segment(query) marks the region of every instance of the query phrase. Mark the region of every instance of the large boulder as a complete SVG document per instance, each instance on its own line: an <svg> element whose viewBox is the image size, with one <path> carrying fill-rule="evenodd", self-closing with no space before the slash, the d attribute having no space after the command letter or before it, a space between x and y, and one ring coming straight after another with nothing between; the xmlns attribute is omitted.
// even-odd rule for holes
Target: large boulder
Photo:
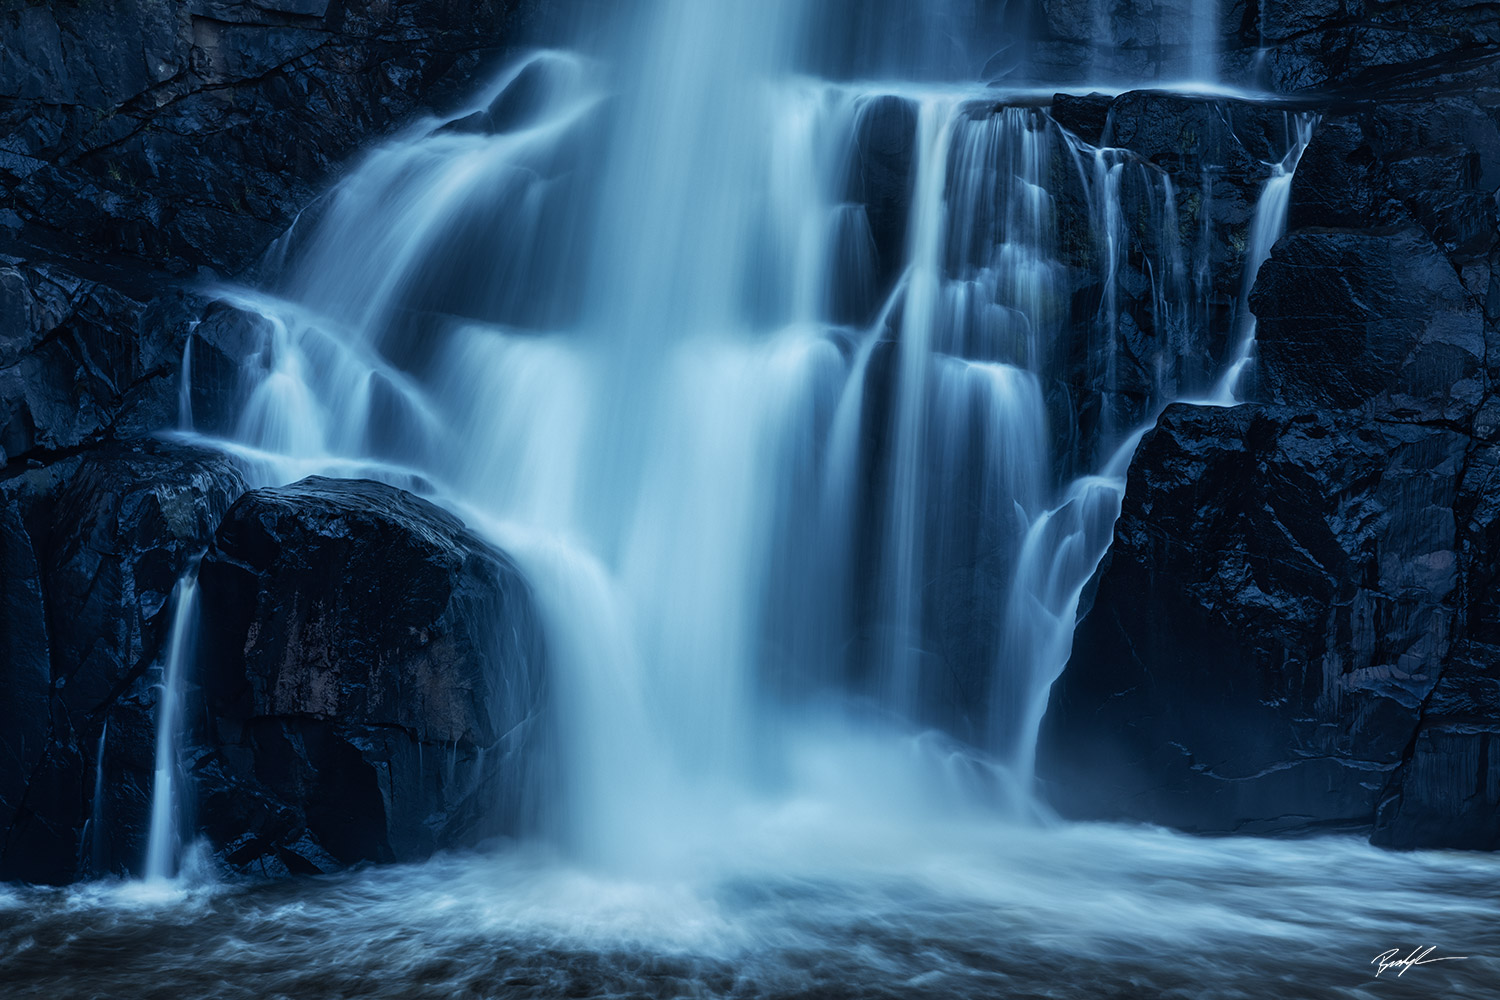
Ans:
<svg viewBox="0 0 1500 1000"><path fill-rule="evenodd" d="M1141 444L1091 610L1079 625L1069 666L1053 689L1037 765L1052 799L1066 815L1146 820L1200 832L1268 832L1337 827L1370 829L1387 786L1402 764L1452 650L1461 582L1454 512L1469 439L1458 433L1301 409L1254 406L1224 409L1176 405Z"/></svg>
<svg viewBox="0 0 1500 1000"><path fill-rule="evenodd" d="M199 823L225 865L258 872L305 871L364 861L403 861L498 835L524 832L536 821L534 796L546 761L548 694L541 630L529 587L512 562L438 507L395 488L370 481L337 481L314 477L291 486L247 492L228 513L202 566L203 633L200 680L209 724L193 767L199 798Z"/></svg>
<svg viewBox="0 0 1500 1000"><path fill-rule="evenodd" d="M22 472L0 482L6 513L0 517L0 554L7 571L0 587L0 684L7 691L0 736L0 879L65 882L105 857L108 867L126 867L140 861L124 843L144 821L150 770L150 705L155 698L148 676L161 651L170 614L169 599L177 580L207 545L222 514L245 485L227 458L206 450L148 440L104 447L82 456ZM93 803L94 778L101 766L117 780L107 783L109 802ZM144 741L120 740L126 718L144 718ZM110 816L109 828L92 830L86 845L83 831L90 814ZM108 724L116 735L99 761L99 738Z"/></svg>

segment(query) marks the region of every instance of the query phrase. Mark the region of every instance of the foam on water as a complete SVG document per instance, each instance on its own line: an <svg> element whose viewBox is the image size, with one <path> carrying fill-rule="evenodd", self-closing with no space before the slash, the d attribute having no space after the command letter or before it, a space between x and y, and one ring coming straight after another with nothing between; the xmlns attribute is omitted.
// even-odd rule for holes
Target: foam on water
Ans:
<svg viewBox="0 0 1500 1000"><path fill-rule="evenodd" d="M697 995L996 996L1371 997L1396 988L1417 995L1488 997L1500 968L1500 898L1490 857L1434 852L1390 854L1353 840L1284 841L1194 838L1143 828L1079 825L1045 829L917 818L899 828L832 824L817 803L788 801L734 838L735 864L689 870L670 880L603 873L538 854L440 858L423 865L375 869L290 884L182 887L105 882L69 889L11 889L0 893L0 978L14 997L69 996L85 978L93 995L145 995L167 982L178 997L421 996ZM1381 952L1429 946L1463 960L1413 968L1392 987L1370 962Z"/></svg>

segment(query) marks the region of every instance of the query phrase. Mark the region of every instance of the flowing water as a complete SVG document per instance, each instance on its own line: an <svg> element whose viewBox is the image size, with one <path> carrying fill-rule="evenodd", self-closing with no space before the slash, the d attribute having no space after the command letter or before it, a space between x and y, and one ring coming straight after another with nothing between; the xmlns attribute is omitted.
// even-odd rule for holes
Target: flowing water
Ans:
<svg viewBox="0 0 1500 1000"><path fill-rule="evenodd" d="M951 53L963 4L883 0L858 16L836 3L821 12L855 42L817 45L827 31L799 0L660 0L605 17L601 40L524 56L452 120L421 122L370 155L273 247L263 284L223 294L260 321L263 343L244 359L237 418L213 427L181 396L181 433L229 452L263 485L315 474L382 479L444 504L514 557L529 579L547 634L562 779L541 827L559 834L544 844L272 886L177 882L0 893L0 974L19 996L67 996L68 966L94 966L92 994L107 996L1368 996L1377 952L1431 943L1466 960L1410 969L1402 980L1473 997L1496 975L1495 866L1485 857L1386 854L1350 841L1195 840L1154 830L1055 824L1030 793L1036 735L1089 578L1107 549L1134 447L1163 405L1185 397L1231 402L1253 351L1253 319L1211 330L1202 226L1179 217L1179 179L1125 151L1089 143L1052 120L1045 86L1002 90L953 81L999 62ZM162 697L148 875L178 868L177 719L196 585L180 584ZM1263 193L1243 260L1245 293L1285 222L1289 191L1313 122L1298 116ZM1199 86L1212 75L1215 19L1200 11L1189 26ZM1138 315L1150 315L1155 337L1133 336Z"/></svg>
<svg viewBox="0 0 1500 1000"><path fill-rule="evenodd" d="M733 867L642 881L523 854L454 858L277 884L168 886L105 882L68 889L0 889L0 977L7 997L258 1000L622 997L1051 998L1493 998L1500 967L1499 895L1490 858L1456 854L1392 854L1349 840L1282 841L1193 839L1151 830L1085 825L1045 830L948 823L831 831L795 808L763 816L726 846L740 852ZM1380 973L1373 959L1398 947L1403 958L1430 946L1447 961Z"/></svg>
<svg viewBox="0 0 1500 1000"><path fill-rule="evenodd" d="M184 692L193 658L198 611L197 561L179 579L173 595L173 608L161 684L158 692L156 712L156 742L148 843L143 872L147 881L160 881L176 875L180 835L178 819L183 805L178 792L182 781L180 760L183 723L182 716ZM99 766L102 781L104 737L101 733Z"/></svg>

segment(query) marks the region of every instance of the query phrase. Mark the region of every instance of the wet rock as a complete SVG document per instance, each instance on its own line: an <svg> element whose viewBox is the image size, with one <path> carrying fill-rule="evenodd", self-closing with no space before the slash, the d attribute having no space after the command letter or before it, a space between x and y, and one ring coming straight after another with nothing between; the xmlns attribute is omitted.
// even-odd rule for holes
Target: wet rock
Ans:
<svg viewBox="0 0 1500 1000"><path fill-rule="evenodd" d="M1097 597L1075 636L1072 659L1052 693L1037 766L1051 798L1065 815L1153 821L1196 832L1267 832L1339 827L1370 829L1388 782L1397 775L1451 650L1461 581L1454 511L1468 439L1460 434L1302 409L1255 406L1220 409L1175 405L1142 443L1133 466L1113 545L1097 577Z"/></svg>
<svg viewBox="0 0 1500 1000"><path fill-rule="evenodd" d="M1246 19L1240 30L1240 45L1265 47L1262 65L1270 84L1277 90L1337 89L1366 94L1444 85L1461 86L1470 80L1493 79L1494 65L1500 54L1500 29L1491 4L1474 0L1437 4L1408 0L1371 4L1346 0L1266 0L1257 19Z"/></svg>
<svg viewBox="0 0 1500 1000"><path fill-rule="evenodd" d="M193 386L193 407L204 427L223 428L237 409L237 369L245 354L228 357L225 352L249 351L265 324L257 317L147 274L124 272L113 277L134 290L127 296L110 284L85 279L61 266L17 263L0 267L0 440L0 469L19 461L52 462L59 457L113 441L134 440L178 424L181 418L180 367L189 338L201 340L198 384ZM126 279L133 273L139 284Z"/></svg>
<svg viewBox="0 0 1500 1000"><path fill-rule="evenodd" d="M562 60L542 55L527 62L485 109L447 123L436 131L470 134L499 134L524 128L535 123L547 108L567 86L567 78L573 68Z"/></svg>
<svg viewBox="0 0 1500 1000"><path fill-rule="evenodd" d="M1196 4L1187 0L1107 0L1103 4L1090 0L1039 0L1040 15L1031 61L1033 70L1045 79L1067 82L1090 82L1116 79L1141 80L1191 78L1196 74L1193 29L1208 2L1232 10L1232 4L1211 0Z"/></svg>
<svg viewBox="0 0 1500 1000"><path fill-rule="evenodd" d="M1193 0L1040 0L1009 16L1009 29L1029 34L1028 69L1035 79L1061 83L1091 83L1110 80L1148 81L1217 78L1280 92L1331 91L1368 96L1418 92L1438 87L1460 89L1491 85L1500 48L1500 25L1486 0L1463 0L1435 5L1418 0L1393 0L1376 4L1347 0Z"/></svg>
<svg viewBox="0 0 1500 1000"><path fill-rule="evenodd" d="M1370 406L1384 415L1401 419L1461 421L1476 408L1486 390L1484 316L1467 296L1450 260L1417 228L1394 230L1300 230L1283 237L1262 269L1249 303L1258 320L1259 370L1265 393L1274 400L1347 409Z"/></svg>
<svg viewBox="0 0 1500 1000"><path fill-rule="evenodd" d="M199 0L171 5L141 0L112 0L106 5L13 5L0 13L0 128L11 138L0 153L0 209L11 213L12 229L23 243L83 259L132 258L183 276L206 264L221 273L236 273L260 253L363 140L388 130L422 107L447 104L539 5L506 0L390 4L379 0L329 4L322 0Z"/></svg>
<svg viewBox="0 0 1500 1000"><path fill-rule="evenodd" d="M139 298L128 296L107 285L83 279L61 266L14 264L0 267L0 312L4 318L0 342L0 467L19 458L33 458L118 436L134 436L169 422L161 412L174 391L173 378L189 320L184 295L147 286ZM164 293L152 306L146 303L160 291Z"/></svg>
<svg viewBox="0 0 1500 1000"><path fill-rule="evenodd" d="M917 115L912 101L892 96L881 96L863 108L857 124L854 152L850 165L847 192L848 200L863 207L869 239L874 251L872 296L856 320L868 321L894 285L905 257L907 221L911 204L916 141Z"/></svg>
<svg viewBox="0 0 1500 1000"><path fill-rule="evenodd" d="M248 492L225 517L201 574L204 615L203 689L211 728L199 737L205 749L194 766L203 827L225 865L250 871L306 870L336 863L417 859L439 848L472 845L486 837L523 832L536 820L532 798L545 762L547 688L539 623L529 588L512 563L439 508L394 488L366 481L334 481L313 477L292 486Z"/></svg>
<svg viewBox="0 0 1500 1000"><path fill-rule="evenodd" d="M0 672L13 725L0 740L0 751L13 761L0 785L0 877L53 882L74 878L92 860L82 838L91 809L99 732L127 697L151 698L145 678L161 650L167 626L167 599L182 570L205 548L220 517L245 484L228 459L206 450L148 440L108 446L10 477L1 484L8 512L0 523L0 557L23 575L6 582L0 635L6 636ZM110 805L122 831L140 822L140 802ZM112 847L109 831L98 834L114 869L140 863ZM140 783L150 771L150 755L135 768Z"/></svg>
<svg viewBox="0 0 1500 1000"><path fill-rule="evenodd" d="M260 314L223 301L215 301L206 305L186 344L187 370L183 376L188 385L188 421L193 431L214 435L231 436L246 404L245 386L251 382L244 377L246 368L264 367L268 363L274 330L271 321Z"/></svg>
<svg viewBox="0 0 1500 1000"><path fill-rule="evenodd" d="M1421 723L1407 751L1405 765L1392 783L1377 815L1374 842L1395 847L1442 847L1489 850L1500 849L1500 777L1494 757L1500 738L1500 492L1493 487L1500 470L1500 447L1491 444L1472 448L1467 457L1457 503L1462 589L1452 654L1437 685L1423 705Z"/></svg>

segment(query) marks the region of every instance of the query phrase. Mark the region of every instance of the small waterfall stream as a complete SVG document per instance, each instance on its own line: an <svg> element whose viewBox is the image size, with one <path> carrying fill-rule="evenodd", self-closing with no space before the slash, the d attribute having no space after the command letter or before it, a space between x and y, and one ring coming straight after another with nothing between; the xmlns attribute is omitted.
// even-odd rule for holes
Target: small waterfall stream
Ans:
<svg viewBox="0 0 1500 1000"><path fill-rule="evenodd" d="M179 818L183 805L179 792L181 784L182 716L185 685L193 659L198 613L197 565L195 561L179 580L173 592L171 620L156 711L155 764L152 783L148 841L143 871L146 881L158 881L170 878L177 873L180 844Z"/></svg>
<svg viewBox="0 0 1500 1000"><path fill-rule="evenodd" d="M1232 405L1245 399L1243 381L1252 362L1255 344L1256 320L1249 307L1249 296L1261 267L1269 259L1273 245L1285 231L1292 185L1297 166L1311 139L1318 117L1308 111L1287 116L1290 147L1283 159L1272 165L1272 172L1261 194L1250 229L1245 255L1237 314L1239 329L1236 333L1237 343L1210 401L1219 405Z"/></svg>

